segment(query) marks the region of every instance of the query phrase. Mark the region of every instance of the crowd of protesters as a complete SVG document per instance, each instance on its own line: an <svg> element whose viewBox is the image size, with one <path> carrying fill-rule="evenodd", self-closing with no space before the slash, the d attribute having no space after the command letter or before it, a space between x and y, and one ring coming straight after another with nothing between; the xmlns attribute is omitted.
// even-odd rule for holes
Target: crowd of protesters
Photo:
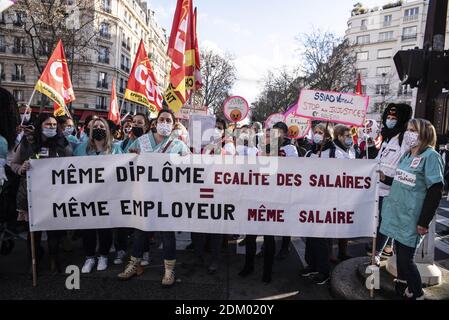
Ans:
<svg viewBox="0 0 449 320"><path fill-rule="evenodd" d="M350 127L340 124L314 123L309 138L291 139L288 135L288 127L282 121L264 130L259 122L241 126L230 125L224 119L217 119L212 142L202 150L202 154L252 156L327 158L335 158L355 161L368 158L380 160L379 212L380 212L375 261L379 265L381 258L397 254L398 275L395 281L398 295L411 299L423 299L421 280L414 259L416 249L427 232L443 192L445 172L443 158L435 151L436 143L435 129L430 122L420 119L412 119L412 108L404 104L390 104L382 115L381 132L376 140L371 139L362 146L355 144ZM16 102L10 93L0 87L0 99L4 107L0 121L0 173L2 222L10 219L28 221L27 186L26 173L30 168L30 159L132 153L171 153L185 155L193 152L188 146L188 132L169 109L162 109L155 119L149 119L147 115L138 113L123 120L121 127L97 116L87 117L82 127L66 116L56 117L51 114L42 114L24 118L21 125ZM76 231L46 231L51 272L61 272L60 248L66 241L78 237L82 239L85 258L82 273L107 270L111 246L115 247L114 264L123 265L123 271L117 275L120 280L127 280L143 274L146 266L151 262L149 248L155 237L155 233L120 228ZM338 239L338 254L334 254L332 238L306 238L305 258L308 266L300 272L301 276L310 278L317 286L329 282L332 263L349 259L348 239ZM223 244L236 236L216 234L191 233L196 265L204 265L206 261L205 247L209 248L211 258L207 265L207 273L214 274L222 264L221 251ZM262 235L264 239L262 250L263 260L263 282L272 282L272 270L276 258L285 259L289 254L291 243L290 237L283 237L276 256L276 238L272 235ZM161 239L164 265L161 285L169 287L176 283L175 269L177 256L175 232L160 232L156 234ZM241 243L246 249L245 262L239 274L243 278L254 272L256 252L256 235L247 235ZM45 250L41 244L41 233L35 234L38 263L42 260ZM414 178L414 184L405 184L394 177L399 173ZM27 253L31 265L30 244Z"/></svg>

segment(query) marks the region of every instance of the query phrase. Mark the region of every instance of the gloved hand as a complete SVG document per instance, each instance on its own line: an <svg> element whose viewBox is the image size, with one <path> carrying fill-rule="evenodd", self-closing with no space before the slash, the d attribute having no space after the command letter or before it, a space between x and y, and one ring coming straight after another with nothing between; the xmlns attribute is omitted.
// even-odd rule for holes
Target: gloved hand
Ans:
<svg viewBox="0 0 449 320"><path fill-rule="evenodd" d="M2 186L6 180L7 181L8 181L5 170L6 160L4 159L0 159L0 186Z"/></svg>

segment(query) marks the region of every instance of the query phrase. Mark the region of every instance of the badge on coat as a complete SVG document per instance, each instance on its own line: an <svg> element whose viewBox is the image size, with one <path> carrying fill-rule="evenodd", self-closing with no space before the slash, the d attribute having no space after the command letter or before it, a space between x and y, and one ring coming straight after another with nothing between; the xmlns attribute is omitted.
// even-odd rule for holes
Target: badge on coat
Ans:
<svg viewBox="0 0 449 320"><path fill-rule="evenodd" d="M420 157L415 157L412 161L411 166L410 164L410 168L412 168L416 169L419 165L421 162L422 158Z"/></svg>

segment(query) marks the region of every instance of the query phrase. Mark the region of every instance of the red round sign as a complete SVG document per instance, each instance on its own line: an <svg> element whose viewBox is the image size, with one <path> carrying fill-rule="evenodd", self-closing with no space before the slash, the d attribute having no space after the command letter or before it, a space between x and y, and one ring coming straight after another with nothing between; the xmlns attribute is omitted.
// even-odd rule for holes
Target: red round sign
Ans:
<svg viewBox="0 0 449 320"><path fill-rule="evenodd" d="M224 102L224 114L227 119L232 122L236 123L245 119L247 116L249 112L249 105L248 103L243 97L239 96L233 96L229 98Z"/></svg>

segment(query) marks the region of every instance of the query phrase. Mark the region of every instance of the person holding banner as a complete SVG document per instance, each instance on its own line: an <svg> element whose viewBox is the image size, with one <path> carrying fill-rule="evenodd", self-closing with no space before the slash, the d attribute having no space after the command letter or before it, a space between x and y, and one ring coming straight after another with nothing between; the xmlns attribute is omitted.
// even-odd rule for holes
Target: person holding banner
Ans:
<svg viewBox="0 0 449 320"><path fill-rule="evenodd" d="M323 238L312 238L310 237L306 239L305 258L308 265L300 274L304 277L308 277L313 276L312 280L315 284L322 285L329 281L330 269L329 253L330 251L330 243L329 239ZM336 152L336 147L332 140L333 140L333 129L329 124L319 123L313 129L313 141L314 143L311 150L307 153L306 157L329 158L335 158Z"/></svg>
<svg viewBox="0 0 449 320"><path fill-rule="evenodd" d="M172 110L167 109L160 110L156 119L156 133L150 132L140 137L129 147L128 151L136 153L169 153L185 155L190 153L189 149L185 143L171 136L176 122L175 116ZM148 233L137 229L134 232L134 239L132 253L130 260L124 271L117 276L122 280L128 280L135 276L140 276L144 271L141 263L144 250L145 241L148 241ZM162 281L162 286L169 287L175 284L176 245L176 241L175 232L161 232L163 248L163 255L165 271Z"/></svg>
<svg viewBox="0 0 449 320"><path fill-rule="evenodd" d="M403 137L403 143L408 151L404 155L399 162L394 179L380 170L380 180L387 185L392 185L389 196L384 199L382 209L382 220L380 228L380 232L384 235L395 239L397 267L396 292L407 299L418 300L424 300L424 294L422 287L421 277L414 261L416 251L424 237L428 233L429 225L434 217L442 196L444 166L442 158L435 150L437 138L435 128L428 120L420 119L411 119L408 128Z"/></svg>
<svg viewBox="0 0 449 320"><path fill-rule="evenodd" d="M91 121L91 125L89 127L89 140L80 144L77 148L74 154L76 156L91 156L113 154L121 154L122 152L119 146L112 143L112 135L107 121L102 118L98 118ZM90 273L95 265L95 251L97 243L97 235L98 233L99 247L99 252L100 256L98 260L97 271L103 271L107 269L108 265L108 256L112 243L112 229L90 229L82 231L83 245L85 253L86 259L82 269L82 273Z"/></svg>
<svg viewBox="0 0 449 320"><path fill-rule="evenodd" d="M18 221L28 221L28 199L26 177L26 172L31 169L29 160L46 158L65 157L72 155L72 148L62 134L58 134L56 118L50 114L41 114L38 118L32 139L22 139L15 152L11 163L11 167L14 172L20 176L20 183L17 196ZM60 231L47 231L48 240L48 252L50 256L50 270L53 272L61 272L61 267L59 257L59 249L60 241L64 233ZM43 252L40 246L41 236L42 232L36 232L35 235L38 250L38 259L42 256ZM31 235L29 232L28 238L29 257L31 261L31 251L30 247Z"/></svg>
<svg viewBox="0 0 449 320"><path fill-rule="evenodd" d="M98 119L98 116L94 115L91 115L87 116L84 122L83 130L82 131L79 138L79 142L82 143L83 143L89 140L90 132L90 126L92 121Z"/></svg>
<svg viewBox="0 0 449 320"><path fill-rule="evenodd" d="M412 115L412 108L406 104L397 104L391 103L386 108L382 116L382 123L381 138L382 144L376 159L380 161L382 171L388 176L394 176L401 157L406 153L407 147L403 142L404 135L407 129L407 125ZM385 236L379 230L382 219L382 203L389 194L391 187L381 181L379 185L379 221L376 240L376 254L375 259L377 265L380 265L381 256L389 257L393 255L393 244L392 239L387 239L387 245L383 246L386 240ZM368 248L371 254L371 248Z"/></svg>
<svg viewBox="0 0 449 320"><path fill-rule="evenodd" d="M227 128L228 130L227 123L222 118L217 118L215 123L214 142L206 146L203 150L203 154L224 155L235 155L236 151L234 143L232 138L227 138Z"/></svg>

